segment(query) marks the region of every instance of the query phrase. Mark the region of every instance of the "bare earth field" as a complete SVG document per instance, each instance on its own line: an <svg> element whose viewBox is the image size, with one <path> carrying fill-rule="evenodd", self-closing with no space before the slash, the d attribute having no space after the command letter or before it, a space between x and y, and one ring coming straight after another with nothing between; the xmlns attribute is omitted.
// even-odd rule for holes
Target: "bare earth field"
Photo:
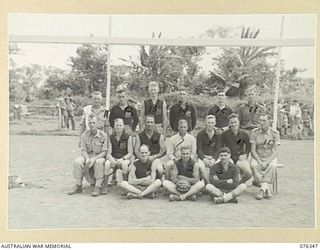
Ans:
<svg viewBox="0 0 320 250"><path fill-rule="evenodd" d="M121 191L117 187L113 187L107 196L100 196L96 198L90 196L91 188L84 182L84 193L68 197L67 191L74 185L72 175L72 160L80 154L77 147L78 137L72 136L50 136L10 135L10 161L9 174L19 176L30 184L22 188L14 188L9 190L8 218L8 229L48 229L113 228L140 228L144 227L167 228L195 227L218 228L247 228L251 227L296 228L315 228L314 203L314 190L313 141L282 141L280 156L280 162L284 164L285 168L279 170L279 194L274 196L272 200L257 201L254 197L257 187L250 187L247 192L240 197L238 204L230 204L214 205L207 195L200 196L197 201L174 202L170 203L167 196L160 195L154 200L128 200L120 195Z"/></svg>

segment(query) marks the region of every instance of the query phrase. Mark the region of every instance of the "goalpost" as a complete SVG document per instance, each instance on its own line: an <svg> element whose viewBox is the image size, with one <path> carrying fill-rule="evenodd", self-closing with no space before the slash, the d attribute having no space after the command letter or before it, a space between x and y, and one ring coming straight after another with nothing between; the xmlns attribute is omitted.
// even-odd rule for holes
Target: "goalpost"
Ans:
<svg viewBox="0 0 320 250"><path fill-rule="evenodd" d="M153 38L138 38L130 37L128 38L112 37L111 31L112 25L112 17L109 15L109 31L107 37L101 36L46 36L24 35L9 35L9 42L26 43L41 43L64 44L106 44L108 47L107 74L106 93L106 108L110 109L110 102L111 69L110 67L111 45L132 45L177 46L221 47L278 47L277 56L277 65L276 80L274 88L275 89L273 115L273 128L276 129L277 123L278 105L280 77L281 47L306 47L315 46L315 42L313 38L296 38L282 39L284 20L284 16L282 16L281 25L280 38L276 39L198 39L191 39L181 38L175 39Z"/></svg>

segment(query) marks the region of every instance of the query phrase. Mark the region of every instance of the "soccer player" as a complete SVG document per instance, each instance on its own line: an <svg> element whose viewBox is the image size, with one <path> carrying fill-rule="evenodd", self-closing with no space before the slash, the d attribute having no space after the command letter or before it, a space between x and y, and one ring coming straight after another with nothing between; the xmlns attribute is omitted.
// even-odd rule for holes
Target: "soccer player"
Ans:
<svg viewBox="0 0 320 250"><path fill-rule="evenodd" d="M166 131L167 119L167 105L164 99L160 99L158 95L159 93L159 85L157 82L151 81L148 86L148 90L150 98L147 99L142 102L141 107L140 128L142 131L145 126L145 116L150 114L154 115L155 119L155 124L158 131L158 132L163 133Z"/></svg>
<svg viewBox="0 0 320 250"><path fill-rule="evenodd" d="M205 183L209 183L209 169L215 164L219 157L219 151L222 146L221 135L217 134L215 127L216 121L216 117L213 115L208 115L206 118L206 127L198 133L197 138L197 152L198 156L201 160L206 168L203 168L201 163L200 166L200 171L202 179L204 179Z"/></svg>
<svg viewBox="0 0 320 250"><path fill-rule="evenodd" d="M116 172L116 178L118 184L123 180L127 180L128 174L128 167L132 159L133 155L133 150L132 137L124 131L124 121L120 118L116 118L114 121L114 132L110 136L105 172L105 180L109 179L108 184L111 185L112 177L112 173Z"/></svg>
<svg viewBox="0 0 320 250"><path fill-rule="evenodd" d="M261 187L256 197L259 201L264 198L270 199L272 196L270 186L273 182L277 165L278 146L280 145L280 139L278 131L274 130L270 127L270 116L267 114L261 114L260 119L260 127L253 130L250 138L251 146L251 157L252 155L251 165L254 175L255 181L259 183Z"/></svg>
<svg viewBox="0 0 320 250"><path fill-rule="evenodd" d="M195 128L196 124L197 115L196 114L196 110L194 106L187 101L187 93L185 89L181 89L179 92L179 102L173 105L170 109L170 125L173 131L178 132L178 123L180 119L184 119L187 121L188 125L188 132L192 131Z"/></svg>
<svg viewBox="0 0 320 250"><path fill-rule="evenodd" d="M107 134L97 128L97 118L94 114L90 114L87 119L88 119L89 130L84 132L81 137L81 152L82 156L77 158L73 163L73 174L76 181L76 186L67 194L72 195L82 192L82 185L83 177L85 177L90 184L95 185L92 196L99 196L102 192L102 186L104 178L104 169L105 157L107 153Z"/></svg>
<svg viewBox="0 0 320 250"><path fill-rule="evenodd" d="M228 202L232 202L236 203L238 202L237 197L241 195L247 188L246 184L242 183L240 185L239 174L239 168L234 164L230 161L231 157L231 151L228 147L223 147L220 151L220 157L221 161L217 163L211 168L210 173L210 183L206 185L206 189L209 193L213 200L215 204L219 204Z"/></svg>
<svg viewBox="0 0 320 250"><path fill-rule="evenodd" d="M196 152L197 148L196 141L195 137L187 132L188 128L188 122L184 119L180 119L178 123L178 133L170 138L166 140L166 158L167 158L165 166L165 177L167 180L170 179L171 171L173 167L174 163L174 161L179 160L181 157L181 148L185 146L190 148L191 151L190 154L191 159L194 160L196 159Z"/></svg>
<svg viewBox="0 0 320 250"><path fill-rule="evenodd" d="M247 90L247 102L240 105L238 112L240 124L240 128L241 128L251 133L251 131L259 126L259 118L260 114L265 112L265 107L261 104L256 101L256 89L252 87Z"/></svg>
<svg viewBox="0 0 320 250"><path fill-rule="evenodd" d="M135 131L137 126L139 122L139 120L136 108L129 104L128 103L127 95L126 90L125 88L120 88L120 86L117 90L117 95L118 103L113 106L110 111L110 114L109 119L111 127L114 128L115 124L115 119L120 118L124 121L125 129L127 133L131 134Z"/></svg>
<svg viewBox="0 0 320 250"><path fill-rule="evenodd" d="M140 159L136 160L129 168L129 176L128 181L123 181L120 183L120 187L127 191L127 198L136 198L141 199L149 195L153 198L156 191L160 188L161 184L161 180L156 179L156 169L152 162L149 158L150 153L148 145L142 144L139 150Z"/></svg>
<svg viewBox="0 0 320 250"><path fill-rule="evenodd" d="M204 188L205 185L203 181L200 181L199 167L196 161L192 160L191 155L191 151L190 147L186 146L182 146L180 150L181 150L181 158L175 161L173 166L172 177L171 181L169 180L163 180L163 187L171 193L169 197L169 201L181 201L185 200L190 197L191 200L196 200L196 194L200 192L200 190ZM185 183L188 187L185 192L179 191L177 186L181 181Z"/></svg>
<svg viewBox="0 0 320 250"><path fill-rule="evenodd" d="M231 151L231 158L236 165L240 168L241 178L241 182L243 183L247 181L252 177L252 173L248 159L251 149L250 140L249 136L247 132L239 128L239 116L235 113L228 116L230 128L222 134L222 140L223 146L228 147Z"/></svg>
<svg viewBox="0 0 320 250"><path fill-rule="evenodd" d="M103 131L108 134L108 110L105 109L101 104L102 100L102 96L101 92L95 90L92 94L92 105L85 106L83 109L83 114L80 123L80 136L82 135L85 130L89 128L88 123L88 116L92 113L96 116L98 129Z"/></svg>
<svg viewBox="0 0 320 250"><path fill-rule="evenodd" d="M208 115L214 115L216 119L216 132L219 134L221 134L228 129L228 116L232 114L233 113L232 109L228 106L226 104L226 96L224 91L219 91L217 95L218 99L218 104L216 104L208 110Z"/></svg>
<svg viewBox="0 0 320 250"><path fill-rule="evenodd" d="M165 143L164 136L157 131L155 127L155 117L150 114L145 116L145 128L136 138L134 152L136 157L140 159L141 158L140 151L140 146L144 144L148 146L150 153L148 156L148 160L152 162L152 164L156 166L155 167L160 175L162 176L163 172L163 170L164 156L166 151L165 147Z"/></svg>

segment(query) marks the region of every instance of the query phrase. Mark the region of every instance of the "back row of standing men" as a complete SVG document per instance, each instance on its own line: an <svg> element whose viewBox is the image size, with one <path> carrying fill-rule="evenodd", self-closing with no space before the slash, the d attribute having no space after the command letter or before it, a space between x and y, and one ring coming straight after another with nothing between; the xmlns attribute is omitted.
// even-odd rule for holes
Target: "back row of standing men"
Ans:
<svg viewBox="0 0 320 250"><path fill-rule="evenodd" d="M150 98L143 102L139 119L137 110L127 102L126 93L124 89L117 90L118 103L112 107L108 119L104 108L101 105L101 93L97 92L93 94L93 105L85 107L80 126L82 156L74 161L74 176L76 180L76 186L69 194L81 193L82 178L86 177L88 181L95 185L92 195L96 196L106 193L107 184L111 185L112 174L116 172L118 184L128 191L128 197L135 198L140 198L153 193L161 184L171 193L170 200L183 200L189 197L193 198L206 184L206 188L213 197L216 204L235 200L246 188L245 182L251 178L253 172L255 179L260 186L256 199L271 198L270 184L272 183L275 172L277 152L277 145L279 145L279 136L278 132L270 128L270 117L264 113L264 107L255 101L255 89L248 90L248 102L241 105L236 115L226 104L226 97L224 91L218 92L218 103L209 109L206 119L206 127L198 133L197 139L187 132L193 130L196 124L196 108L187 101L187 95L185 90L179 91L179 102L171 107L169 121L172 131L179 132L166 140L165 135L167 120L167 106L165 101L158 98L159 87L156 82L150 82L149 87ZM190 187L184 194L177 189L184 180ZM113 130L109 137L101 131L108 132L108 121ZM139 123L140 132L137 136L133 133ZM250 139L247 132L255 128ZM251 151L251 160L248 158Z"/></svg>

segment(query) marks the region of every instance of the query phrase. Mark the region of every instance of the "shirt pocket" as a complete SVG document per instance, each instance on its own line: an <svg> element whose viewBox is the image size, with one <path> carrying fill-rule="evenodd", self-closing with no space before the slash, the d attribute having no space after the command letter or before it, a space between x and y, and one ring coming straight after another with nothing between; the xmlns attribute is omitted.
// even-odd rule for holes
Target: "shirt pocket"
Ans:
<svg viewBox="0 0 320 250"><path fill-rule="evenodd" d="M94 140L93 142L92 149L93 147L93 152L98 153L100 153L102 150L102 146L103 148L104 141L99 139L100 140Z"/></svg>

